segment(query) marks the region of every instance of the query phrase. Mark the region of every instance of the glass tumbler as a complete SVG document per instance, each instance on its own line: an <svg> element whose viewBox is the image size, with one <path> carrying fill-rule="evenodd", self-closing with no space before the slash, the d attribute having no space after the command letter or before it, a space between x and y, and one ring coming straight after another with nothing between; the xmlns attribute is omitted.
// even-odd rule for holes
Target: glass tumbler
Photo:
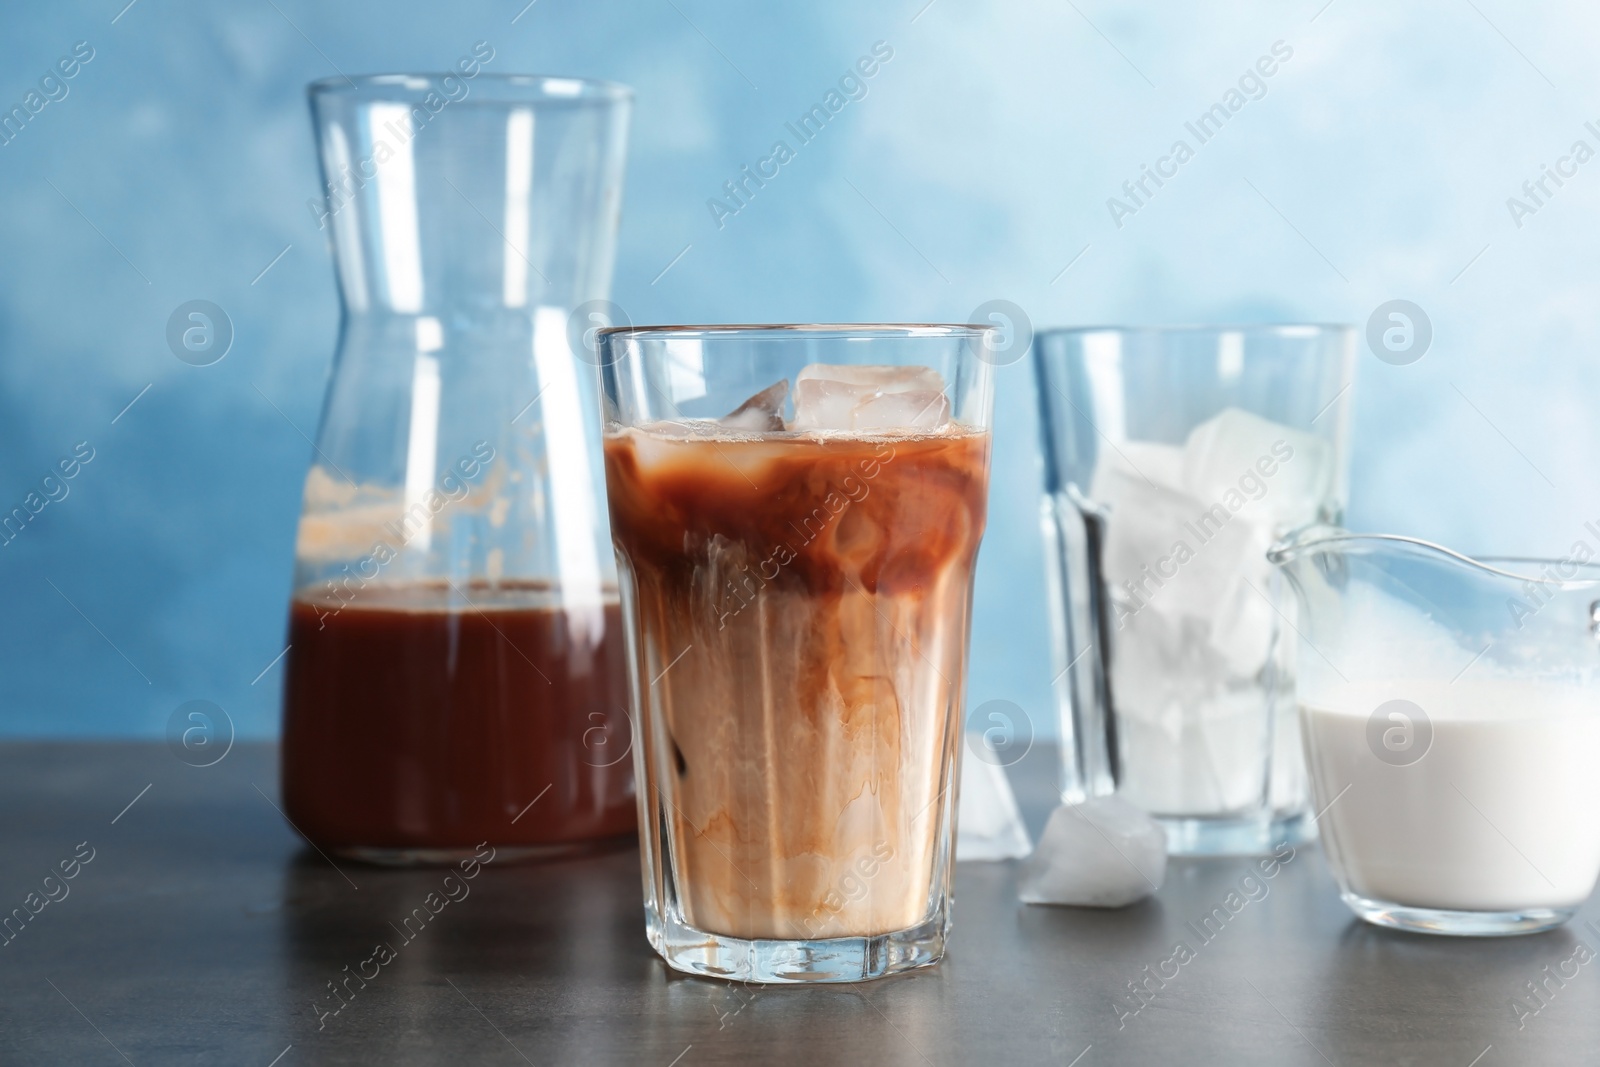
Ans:
<svg viewBox="0 0 1600 1067"><path fill-rule="evenodd" d="M621 86L563 78L490 75L464 63L460 75L395 75L321 81L308 90L327 192L318 217L331 234L342 306L341 328L299 523L284 697L282 788L285 813L297 829L326 852L388 863L450 862L488 843L508 857L568 850L633 831L634 817L620 607L604 506L596 360L568 335L573 312L606 295L612 268L630 92Z"/></svg>
<svg viewBox="0 0 1600 1067"><path fill-rule="evenodd" d="M1564 923L1585 902L1600 875L1600 711L1600 567L1593 563L1600 540L1592 524L1565 559L1473 559L1435 544L1395 535L1359 535L1325 527L1302 530L1272 550L1271 559L1283 568L1299 602L1300 656L1298 700L1322 843L1344 901L1359 917L1378 925L1436 934L1497 935L1536 932Z"/></svg>
<svg viewBox="0 0 1600 1067"><path fill-rule="evenodd" d="M856 981L938 962L949 928L955 814L974 562L985 523L994 331L982 326L843 326L626 327L602 332L606 473L629 644L648 939L671 967L693 973L756 982Z"/></svg>
<svg viewBox="0 0 1600 1067"><path fill-rule="evenodd" d="M1032 344L1043 439L1042 515L1062 741L1062 794L1070 802L1115 791L1162 821L1173 854L1252 854L1309 836L1304 770L1293 704L1294 644L1282 638L1295 607L1264 554L1278 536L1312 521L1338 521L1346 496L1348 415L1355 331L1343 326L1287 326L1069 329L1040 332Z"/></svg>

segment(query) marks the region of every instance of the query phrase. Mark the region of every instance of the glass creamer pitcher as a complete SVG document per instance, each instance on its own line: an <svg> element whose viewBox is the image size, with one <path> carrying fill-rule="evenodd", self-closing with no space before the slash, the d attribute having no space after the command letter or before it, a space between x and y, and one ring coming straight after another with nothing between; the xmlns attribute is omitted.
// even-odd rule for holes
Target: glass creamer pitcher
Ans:
<svg viewBox="0 0 1600 1067"><path fill-rule="evenodd" d="M307 838L329 852L380 862L449 862L488 841L504 856L563 850L631 831L635 824L623 641L604 501L596 368L570 336L574 312L606 295L613 264L630 91L617 85L566 78L488 75L381 75L319 82L308 90L328 196L320 219L332 236L344 315L298 531L284 700L282 787L287 817Z"/></svg>
<svg viewBox="0 0 1600 1067"><path fill-rule="evenodd" d="M1533 932L1566 922L1590 894L1600 869L1600 654L1595 637L1600 578L1594 545L1580 540L1563 559L1473 559L1432 543L1393 535L1358 535L1322 526L1303 531L1274 546L1268 557L1283 568L1298 599L1301 652L1296 683L1307 761L1326 855L1346 905L1370 923L1424 932L1485 935Z"/></svg>

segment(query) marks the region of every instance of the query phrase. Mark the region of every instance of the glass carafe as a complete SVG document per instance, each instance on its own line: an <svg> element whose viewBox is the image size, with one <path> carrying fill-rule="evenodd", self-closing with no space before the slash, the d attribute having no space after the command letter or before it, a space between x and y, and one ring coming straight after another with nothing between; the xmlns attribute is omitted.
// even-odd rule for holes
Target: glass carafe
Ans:
<svg viewBox="0 0 1600 1067"><path fill-rule="evenodd" d="M596 369L571 327L585 303L605 298L613 263L630 90L589 80L480 74L396 75L321 81L308 90L328 194L319 218L331 235L344 315L299 523L284 699L282 784L285 813L302 835L327 852L381 862L449 862L488 842L500 857L565 851L632 831L635 824L623 641L604 501Z"/></svg>

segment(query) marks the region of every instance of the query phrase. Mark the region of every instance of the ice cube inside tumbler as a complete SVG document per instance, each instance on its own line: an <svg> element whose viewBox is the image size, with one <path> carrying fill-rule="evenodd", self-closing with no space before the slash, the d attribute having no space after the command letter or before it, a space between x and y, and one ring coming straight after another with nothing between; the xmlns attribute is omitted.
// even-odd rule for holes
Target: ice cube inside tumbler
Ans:
<svg viewBox="0 0 1600 1067"><path fill-rule="evenodd" d="M948 421L950 413L943 379L934 369L922 367L835 365L811 364L800 371L795 384L793 429L837 431L929 430L941 428Z"/></svg>

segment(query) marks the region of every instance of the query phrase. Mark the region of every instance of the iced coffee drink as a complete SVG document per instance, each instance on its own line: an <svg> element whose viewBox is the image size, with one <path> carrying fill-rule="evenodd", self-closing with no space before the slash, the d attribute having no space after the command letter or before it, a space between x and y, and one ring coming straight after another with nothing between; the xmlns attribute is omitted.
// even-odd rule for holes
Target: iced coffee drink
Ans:
<svg viewBox="0 0 1600 1067"><path fill-rule="evenodd" d="M952 417L942 377L929 368L812 366L766 390L723 419L655 421L614 428L604 443L608 490L632 631L642 742L641 809L652 824L645 871L685 927L724 938L799 942L878 937L932 923L945 922L956 773L974 561L984 525L989 433Z"/></svg>

